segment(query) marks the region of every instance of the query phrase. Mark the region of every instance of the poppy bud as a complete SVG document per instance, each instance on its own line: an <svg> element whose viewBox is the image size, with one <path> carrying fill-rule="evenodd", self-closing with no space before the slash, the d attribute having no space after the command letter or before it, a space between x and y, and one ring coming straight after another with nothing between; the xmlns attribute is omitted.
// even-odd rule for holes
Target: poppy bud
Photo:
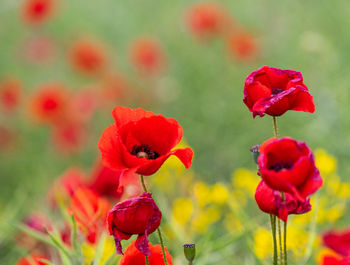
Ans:
<svg viewBox="0 0 350 265"><path fill-rule="evenodd" d="M153 199L151 193L144 193L140 196L136 197L117 203L108 214L107 220L109 232L114 238L117 252L119 254L123 254L120 241L124 239L127 240L133 235L138 235L135 246L143 255L148 256L151 254L148 243L148 235L154 232L159 227L161 220L161 213Z"/></svg>
<svg viewBox="0 0 350 265"><path fill-rule="evenodd" d="M196 254L195 244L191 243L187 244L184 244L184 254L186 258L189 262L189 264L193 264L192 263L194 259Z"/></svg>
<svg viewBox="0 0 350 265"><path fill-rule="evenodd" d="M250 149L253 159L256 164L258 164L258 158L260 154L259 149L260 145L255 145L250 148Z"/></svg>

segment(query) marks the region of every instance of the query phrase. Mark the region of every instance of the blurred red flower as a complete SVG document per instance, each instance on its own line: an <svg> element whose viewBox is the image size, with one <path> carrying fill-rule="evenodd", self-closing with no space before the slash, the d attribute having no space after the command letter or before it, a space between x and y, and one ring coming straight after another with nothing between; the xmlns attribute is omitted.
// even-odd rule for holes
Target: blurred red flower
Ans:
<svg viewBox="0 0 350 265"><path fill-rule="evenodd" d="M305 202L306 198L318 190L322 185L322 180L319 171L315 165L314 157L309 147L304 142L300 142L288 137L285 137L280 139L272 138L264 142L260 147L260 153L258 161L261 177L268 186L275 190L289 193L294 197L301 202Z"/></svg>
<svg viewBox="0 0 350 265"><path fill-rule="evenodd" d="M20 81L18 79L14 78L4 79L0 84L0 105L2 109L6 111L11 112L18 108L20 102L21 96L21 90L22 90Z"/></svg>
<svg viewBox="0 0 350 265"><path fill-rule="evenodd" d="M116 171L104 166L99 162L95 167L92 173L91 183L90 183L89 187L94 191L100 195L106 197L110 197L116 199L120 199L123 194L123 188L119 187L121 171Z"/></svg>
<svg viewBox="0 0 350 265"><path fill-rule="evenodd" d="M103 77L99 86L100 86L100 93L101 93L100 97L101 105L104 106L107 104L111 104L115 105L117 101L118 102L124 102L130 98L131 96L133 91L131 86L126 79L121 73L117 73L119 74L108 74Z"/></svg>
<svg viewBox="0 0 350 265"><path fill-rule="evenodd" d="M97 41L89 39L80 39L75 41L72 46L69 52L70 61L72 65L75 69L81 73L88 75L95 75L103 71L106 66L107 62L107 58L104 47Z"/></svg>
<svg viewBox="0 0 350 265"><path fill-rule="evenodd" d="M97 92L87 89L89 90L84 90L76 92L72 97L70 101L70 107L71 115L72 113L74 119L80 122L87 122L90 120L97 108L99 103L98 101L98 97Z"/></svg>
<svg viewBox="0 0 350 265"><path fill-rule="evenodd" d="M48 83L40 86L35 93L32 98L30 104L32 114L37 121L43 123L52 124L56 124L61 122L66 119L68 103L68 93L63 85L56 83Z"/></svg>
<svg viewBox="0 0 350 265"><path fill-rule="evenodd" d="M350 258L338 257L340 256L333 255L335 256L329 255L324 255L321 259L321 265L350 265Z"/></svg>
<svg viewBox="0 0 350 265"><path fill-rule="evenodd" d="M232 33L227 35L226 39L229 50L232 55L239 60L244 61L252 60L252 59L256 58L259 49L257 41L249 32L240 30L242 31Z"/></svg>
<svg viewBox="0 0 350 265"><path fill-rule="evenodd" d="M135 246L135 241L132 241L130 245L126 248L125 254L122 257L120 261L119 265L146 265L144 256ZM164 259L162 253L162 249L160 245L151 245L149 242L149 248L151 253L149 257L149 265L163 265L164 263ZM172 258L166 247L165 248L166 257L168 265L172 265Z"/></svg>
<svg viewBox="0 0 350 265"><path fill-rule="evenodd" d="M172 150L180 141L182 137L182 128L175 119L170 119L142 109L132 109L125 107L116 107L112 113L115 120L115 124L109 126L103 133L99 143L99 148L102 154L102 161L104 165L112 169L130 172L135 172L142 175L151 175L157 171L170 155L176 155L187 168L191 167L193 152L191 148L178 149Z"/></svg>
<svg viewBox="0 0 350 265"><path fill-rule="evenodd" d="M157 40L150 38L141 38L134 41L131 46L130 51L130 58L133 65L138 70L143 73L151 76L156 75L160 73L164 70L165 66L165 57L164 52L160 44Z"/></svg>
<svg viewBox="0 0 350 265"><path fill-rule="evenodd" d="M124 239L127 240L134 234L138 235L135 245L138 250L144 255L151 255L148 244L148 235L154 232L160 225L162 215L159 209L153 199L151 193L143 193L142 195L117 203L108 214L107 221L109 232L114 237L117 254L123 254L120 241Z"/></svg>
<svg viewBox="0 0 350 265"><path fill-rule="evenodd" d="M98 238L102 232L105 228L105 223L108 212L111 207L108 201L101 197L91 190L87 188L81 187L76 190L71 198L71 202L68 208L68 212L73 215L77 223L79 228L86 237L87 241L93 244L97 242Z"/></svg>
<svg viewBox="0 0 350 265"><path fill-rule="evenodd" d="M337 253L345 257L349 257L350 259L350 229L342 231L330 231L323 235L323 244Z"/></svg>
<svg viewBox="0 0 350 265"><path fill-rule="evenodd" d="M310 211L311 209L310 200L308 199L304 202L300 202L296 200L293 196L287 193L284 194L284 199L282 199L281 193L272 189L263 181L261 181L258 186L255 193L255 199L261 211L271 214L275 215L283 221L286 222L288 218L288 215L293 214L302 214Z"/></svg>
<svg viewBox="0 0 350 265"><path fill-rule="evenodd" d="M23 1L22 12L22 16L23 20L29 24L33 25L37 25L41 24L45 22L51 17L55 10L56 1L54 0L25 0Z"/></svg>
<svg viewBox="0 0 350 265"><path fill-rule="evenodd" d="M67 121L53 126L52 137L55 146L60 152L65 153L74 153L79 151L83 145L84 141L86 137L86 132L84 126L80 122L72 121Z"/></svg>
<svg viewBox="0 0 350 265"><path fill-rule="evenodd" d="M305 84L303 82L303 78L300 72L289 70L283 70L276 68L265 66L251 73L246 79L244 89L244 102L252 113L254 118L257 114L262 117L266 114L273 116L279 116L290 110L301 111L313 113L315 109L313 98Z"/></svg>
<svg viewBox="0 0 350 265"><path fill-rule="evenodd" d="M187 24L191 32L197 37L204 39L210 38L219 35L224 32L227 28L232 27L233 20L229 16L223 7L213 2L203 2L194 5L190 7L188 11L186 16Z"/></svg>
<svg viewBox="0 0 350 265"><path fill-rule="evenodd" d="M45 256L41 254L32 254L28 256L20 259L16 264L17 265L45 265L46 263L39 261L42 259L46 260L50 260Z"/></svg>

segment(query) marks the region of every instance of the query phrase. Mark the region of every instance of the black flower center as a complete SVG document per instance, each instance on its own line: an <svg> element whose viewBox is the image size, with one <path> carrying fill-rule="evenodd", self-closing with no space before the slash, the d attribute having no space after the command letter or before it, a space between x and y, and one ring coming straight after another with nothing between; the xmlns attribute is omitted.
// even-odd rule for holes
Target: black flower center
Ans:
<svg viewBox="0 0 350 265"><path fill-rule="evenodd" d="M271 170L275 170L273 171L278 172L282 170L283 169L287 169L287 170L292 168L293 166L293 164L289 162L283 162L276 164L272 165L269 169Z"/></svg>
<svg viewBox="0 0 350 265"><path fill-rule="evenodd" d="M139 158L144 158L153 160L158 158L160 155L156 152L152 150L149 146L150 145L144 144L140 144L142 145L134 145L132 149L131 154L136 156Z"/></svg>
<svg viewBox="0 0 350 265"><path fill-rule="evenodd" d="M272 96L276 95L282 92L284 90L280 88L272 88L271 91Z"/></svg>

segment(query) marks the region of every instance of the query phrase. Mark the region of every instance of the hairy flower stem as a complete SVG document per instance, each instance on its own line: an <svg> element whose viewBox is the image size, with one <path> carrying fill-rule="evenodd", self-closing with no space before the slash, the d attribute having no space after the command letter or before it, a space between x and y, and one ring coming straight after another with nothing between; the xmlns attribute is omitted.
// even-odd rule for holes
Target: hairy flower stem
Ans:
<svg viewBox="0 0 350 265"><path fill-rule="evenodd" d="M288 221L284 222L284 265L287 265L287 222Z"/></svg>
<svg viewBox="0 0 350 265"><path fill-rule="evenodd" d="M164 245L161 232L158 226L157 230L160 241L161 246L163 255L164 263L166 265L168 265L167 261L166 256ZM142 175L140 175L141 182L144 192L148 192L147 188L144 181L144 176ZM148 259L146 256L146 264L148 265Z"/></svg>
<svg viewBox="0 0 350 265"><path fill-rule="evenodd" d="M276 230L276 216L275 216L271 214L270 215L270 219L272 232L273 242L274 251L273 260L273 265L277 265L277 247Z"/></svg>
<svg viewBox="0 0 350 265"><path fill-rule="evenodd" d="M149 261L147 256L145 256L146 265L149 265Z"/></svg>
<svg viewBox="0 0 350 265"><path fill-rule="evenodd" d="M278 131L277 124L277 120L276 116L273 116L273 123L274 133L274 137L278 138Z"/></svg>
<svg viewBox="0 0 350 265"><path fill-rule="evenodd" d="M282 244L282 238L281 225L279 217L278 220L278 230L279 244L280 258L279 256L280 265L283 265L284 261L283 253Z"/></svg>

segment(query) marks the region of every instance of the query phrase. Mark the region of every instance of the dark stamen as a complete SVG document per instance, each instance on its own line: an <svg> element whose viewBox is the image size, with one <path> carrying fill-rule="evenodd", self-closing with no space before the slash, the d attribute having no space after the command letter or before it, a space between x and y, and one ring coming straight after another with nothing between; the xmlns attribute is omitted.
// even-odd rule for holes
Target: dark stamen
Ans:
<svg viewBox="0 0 350 265"><path fill-rule="evenodd" d="M151 149L148 144L142 144L140 145L134 145L132 149L131 154L136 156L139 158L144 158L148 159L153 160L159 157L159 154Z"/></svg>
<svg viewBox="0 0 350 265"><path fill-rule="evenodd" d="M273 170L276 172L278 172L282 170L282 169L286 169L288 170L292 168L293 167L292 163L285 162L281 162L283 163L276 164L272 166L268 169Z"/></svg>
<svg viewBox="0 0 350 265"><path fill-rule="evenodd" d="M282 92L284 90L280 88L272 88L271 91L272 96L276 95Z"/></svg>

